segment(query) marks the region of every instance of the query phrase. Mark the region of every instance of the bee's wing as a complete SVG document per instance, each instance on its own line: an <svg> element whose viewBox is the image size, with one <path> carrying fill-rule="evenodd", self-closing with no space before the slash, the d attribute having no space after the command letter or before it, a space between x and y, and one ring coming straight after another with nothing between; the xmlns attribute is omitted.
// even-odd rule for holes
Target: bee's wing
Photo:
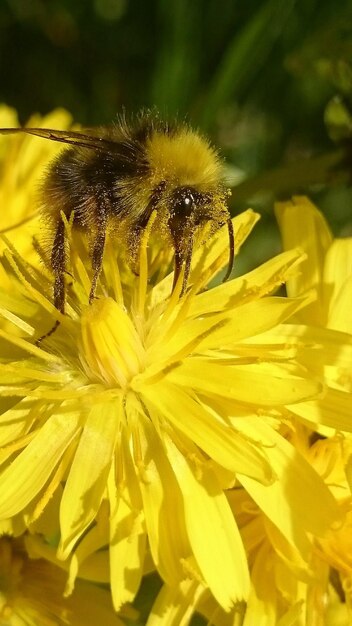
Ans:
<svg viewBox="0 0 352 626"><path fill-rule="evenodd" d="M9 134L24 133L55 141L77 146L110 152L115 152L117 145L117 143L99 136L89 135L80 132L56 130L39 128L0 128L0 134Z"/></svg>

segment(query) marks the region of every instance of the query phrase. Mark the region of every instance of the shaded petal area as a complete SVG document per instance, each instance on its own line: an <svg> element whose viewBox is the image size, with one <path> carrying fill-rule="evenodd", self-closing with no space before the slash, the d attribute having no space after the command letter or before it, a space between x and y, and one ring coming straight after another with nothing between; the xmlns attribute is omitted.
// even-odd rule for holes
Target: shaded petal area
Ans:
<svg viewBox="0 0 352 626"><path fill-rule="evenodd" d="M197 603L204 591L201 585L191 579L182 581L177 587L171 587L164 585L159 593L148 618L146 626L183 626L188 625L196 609Z"/></svg>

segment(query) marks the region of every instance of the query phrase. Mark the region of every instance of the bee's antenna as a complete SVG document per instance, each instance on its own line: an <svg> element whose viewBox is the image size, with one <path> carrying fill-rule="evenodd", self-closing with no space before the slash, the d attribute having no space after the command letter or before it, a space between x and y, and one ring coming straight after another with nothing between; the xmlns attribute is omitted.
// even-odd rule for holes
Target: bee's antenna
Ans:
<svg viewBox="0 0 352 626"><path fill-rule="evenodd" d="M233 268L235 252L234 236L234 232L233 225L230 215L227 220L228 233L229 241L229 255L228 268L222 282L226 282L227 280L230 276Z"/></svg>
<svg viewBox="0 0 352 626"><path fill-rule="evenodd" d="M56 331L60 324L60 322L61 321L57 320L56 321L51 329L47 332L41 336L35 341L35 345L39 348L43 340L50 336Z"/></svg>

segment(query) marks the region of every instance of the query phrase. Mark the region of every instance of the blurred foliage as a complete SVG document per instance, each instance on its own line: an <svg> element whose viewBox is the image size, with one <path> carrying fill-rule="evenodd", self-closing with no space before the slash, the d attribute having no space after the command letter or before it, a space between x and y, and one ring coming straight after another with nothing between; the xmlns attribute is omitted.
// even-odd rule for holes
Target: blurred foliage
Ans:
<svg viewBox="0 0 352 626"><path fill-rule="evenodd" d="M256 242L249 253L254 263L266 256L265 250L279 245L275 231L272 208L275 200L306 192L326 213L337 235L352 234L351 152L352 128L352 0L220 0L75 0L2 0L0 8L0 100L17 108L23 123L34 110L43 114L58 106L66 107L78 122L88 126L109 123L124 106L128 112L144 106L157 106L164 114L184 116L208 133L226 156L233 191L231 207L234 213L250 205L264 214L258 231L260 246Z"/></svg>

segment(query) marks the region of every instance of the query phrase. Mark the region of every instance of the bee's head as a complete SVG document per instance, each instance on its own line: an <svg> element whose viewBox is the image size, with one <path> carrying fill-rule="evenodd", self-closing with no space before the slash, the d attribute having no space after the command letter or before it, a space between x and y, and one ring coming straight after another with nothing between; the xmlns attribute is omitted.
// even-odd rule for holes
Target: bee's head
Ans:
<svg viewBox="0 0 352 626"><path fill-rule="evenodd" d="M169 233L175 252L175 283L184 265L184 275L183 292L186 287L194 244L202 242L224 225L228 224L229 240L229 266L227 277L231 271L234 253L234 246L232 224L227 204L229 193L222 180L223 174L222 162L217 152L202 135L181 124L173 129L152 132L146 144L146 161L148 168L150 182L152 186L151 194L148 199L148 215L150 209L156 209L161 229Z"/></svg>
<svg viewBox="0 0 352 626"><path fill-rule="evenodd" d="M175 240L180 235L187 239L187 235L192 236L202 227L209 223L211 232L213 232L226 223L229 216L228 206L226 202L228 191L220 185L208 191L200 191L194 186L183 185L175 187L169 196L168 204L169 214L168 222L171 234Z"/></svg>
<svg viewBox="0 0 352 626"><path fill-rule="evenodd" d="M187 185L177 186L168 194L168 215L167 224L172 240L175 251L175 268L174 287L184 263L185 264L183 290L185 290L195 241L202 242L227 223L229 236L229 265L226 279L232 271L234 253L234 241L232 225L227 204L227 198L230 192L220 184L207 191L201 191L194 186Z"/></svg>
<svg viewBox="0 0 352 626"><path fill-rule="evenodd" d="M150 135L146 145L146 158L155 195L155 206L163 216L168 217L168 224L169 230L175 242L181 237L186 240L208 222L213 232L227 222L229 214L227 206L228 191L223 184L223 163L218 153L211 145L207 139L183 122L163 131L157 130Z"/></svg>

